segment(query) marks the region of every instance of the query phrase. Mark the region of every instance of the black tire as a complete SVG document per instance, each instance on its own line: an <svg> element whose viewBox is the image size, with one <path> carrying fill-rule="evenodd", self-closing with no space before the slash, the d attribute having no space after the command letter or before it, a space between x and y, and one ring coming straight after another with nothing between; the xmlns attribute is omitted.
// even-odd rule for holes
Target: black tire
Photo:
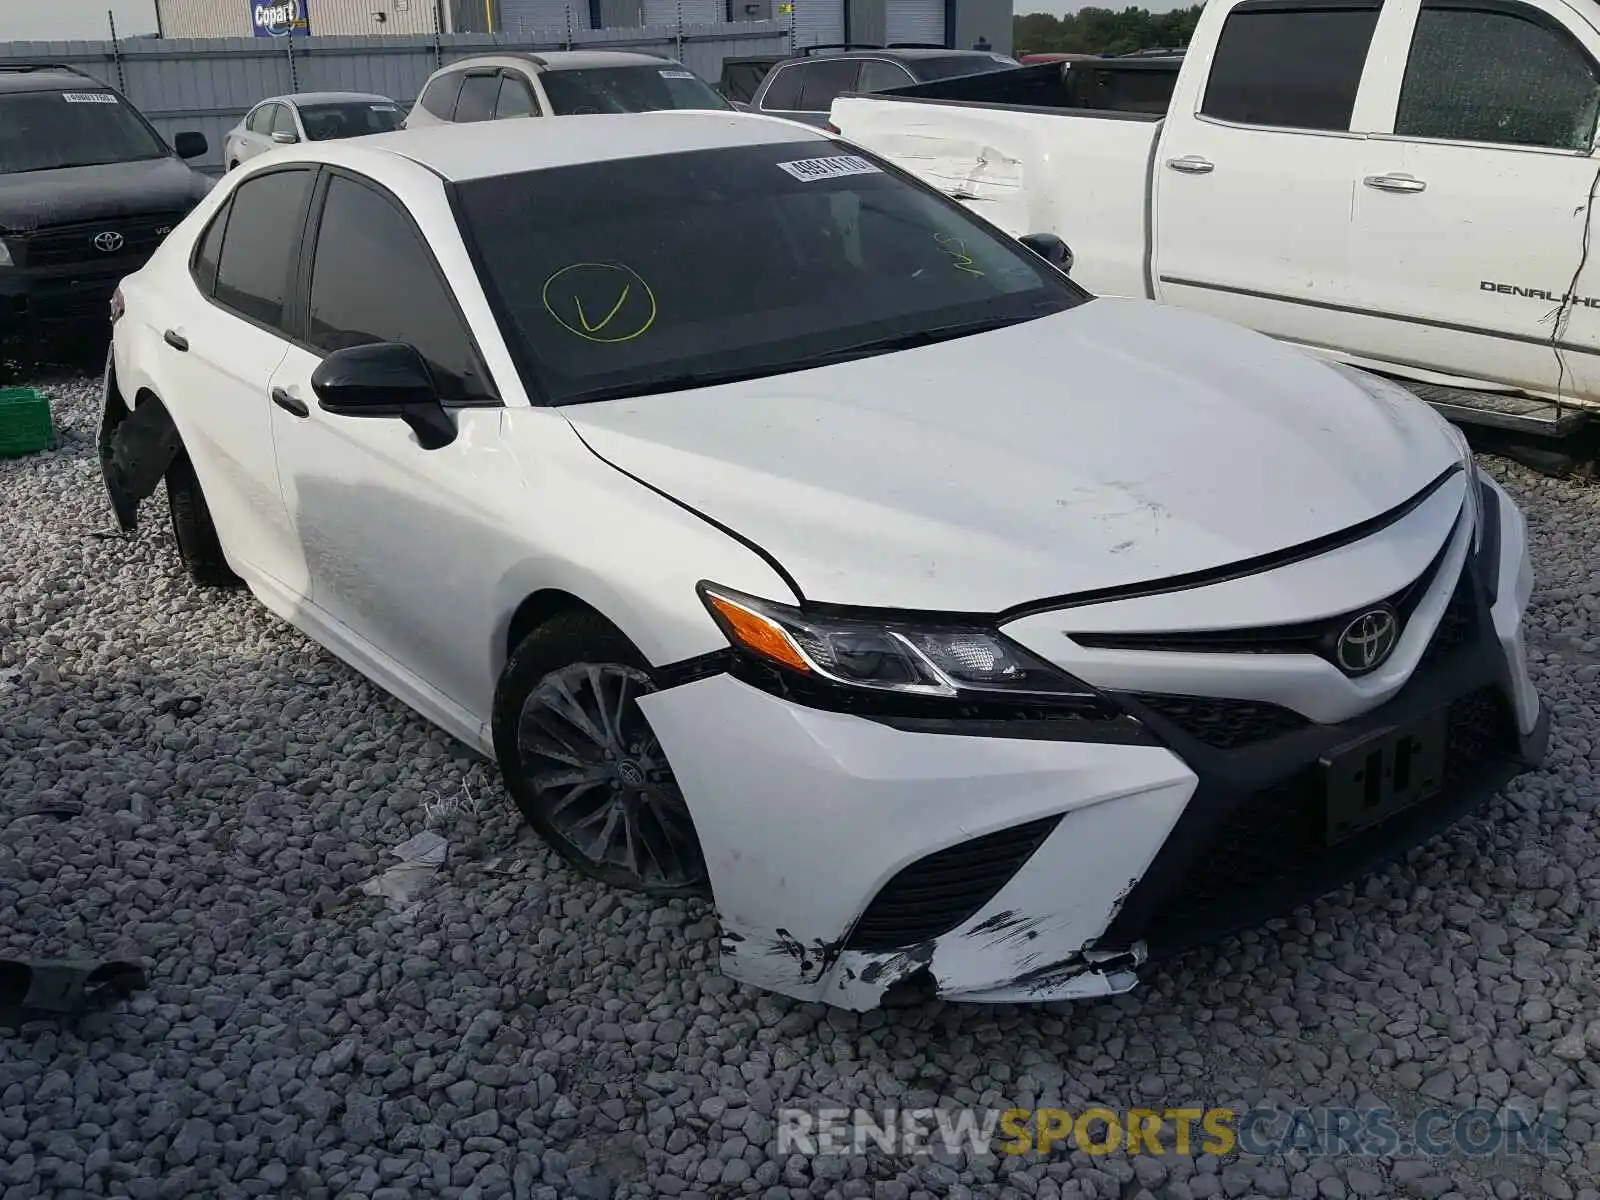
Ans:
<svg viewBox="0 0 1600 1200"><path fill-rule="evenodd" d="M663 752L634 700L655 690L646 661L621 633L593 612L571 611L559 614L527 636L512 654L496 686L492 727L498 763L509 792L527 821L563 859L583 874L613 886L661 898L709 894L703 857L689 812ZM589 723L594 734L608 734L612 750L561 713L571 700L586 717L585 703L598 697L602 714L615 705L615 719ZM591 829L595 838L586 847L574 839ZM540 747L555 751L555 756L541 755Z"/></svg>
<svg viewBox="0 0 1600 1200"><path fill-rule="evenodd" d="M239 587L243 582L228 565L202 490L186 452L180 450L168 468L165 476L173 535L186 570L198 585L210 587Z"/></svg>

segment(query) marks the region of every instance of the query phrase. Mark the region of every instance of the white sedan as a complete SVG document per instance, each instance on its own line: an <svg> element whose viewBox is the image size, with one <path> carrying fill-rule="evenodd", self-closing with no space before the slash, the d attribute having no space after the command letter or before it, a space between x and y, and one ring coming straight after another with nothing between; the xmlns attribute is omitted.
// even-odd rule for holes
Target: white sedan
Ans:
<svg viewBox="0 0 1600 1200"><path fill-rule="evenodd" d="M495 756L520 810L567 860L598 879L661 896L709 894L721 925L723 970L751 984L860 1010L905 995L1009 1003L1126 991L1143 961L1283 912L1422 840L1541 757L1548 724L1525 667L1520 628L1532 584L1524 519L1450 426L1406 392L1211 318L1090 295L1039 254L875 157L797 125L735 113L675 112L436 128L273 151L225 178L114 300L101 449L109 495L124 531L164 477L181 557L199 583L245 583L260 601L464 742Z"/></svg>
<svg viewBox="0 0 1600 1200"><path fill-rule="evenodd" d="M284 145L357 137L394 131L402 125L405 115L395 101L383 95L354 92L319 92L268 97L257 104L224 136L223 157L225 170L231 171L250 159Z"/></svg>

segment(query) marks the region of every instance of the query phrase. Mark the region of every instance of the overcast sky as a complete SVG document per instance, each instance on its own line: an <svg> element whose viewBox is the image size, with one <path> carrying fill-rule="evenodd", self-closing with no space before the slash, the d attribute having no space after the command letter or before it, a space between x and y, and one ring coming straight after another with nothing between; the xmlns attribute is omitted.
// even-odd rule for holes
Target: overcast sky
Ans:
<svg viewBox="0 0 1600 1200"><path fill-rule="evenodd" d="M23 40L104 39L107 35L107 10L115 12L119 35L152 32L156 29L153 0L45 0L41 4L30 0L0 0L0 41ZM1014 0L1016 13L1051 12L1059 15L1085 6L1080 0ZM1158 12L1182 6L1183 0L1146 0L1143 6ZM1117 0L1100 0L1100 7L1120 8L1127 6ZM240 3L244 0L217 0L218 3Z"/></svg>

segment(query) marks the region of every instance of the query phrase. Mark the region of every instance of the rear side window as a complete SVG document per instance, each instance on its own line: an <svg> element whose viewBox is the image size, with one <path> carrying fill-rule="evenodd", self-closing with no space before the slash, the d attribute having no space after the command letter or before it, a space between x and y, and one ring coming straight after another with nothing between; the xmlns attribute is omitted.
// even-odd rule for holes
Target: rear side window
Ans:
<svg viewBox="0 0 1600 1200"><path fill-rule="evenodd" d="M215 288L220 252L232 201L226 203L213 218L197 245L190 271L203 295L211 296Z"/></svg>
<svg viewBox="0 0 1600 1200"><path fill-rule="evenodd" d="M262 105L252 112L247 121L246 128L252 132L263 133L270 131L272 115L275 105Z"/></svg>
<svg viewBox="0 0 1600 1200"><path fill-rule="evenodd" d="M455 108L454 121L458 123L473 123L492 119L499 92L500 77L496 74L468 75L462 86Z"/></svg>
<svg viewBox="0 0 1600 1200"><path fill-rule="evenodd" d="M456 72L439 76L426 86L418 102L425 111L442 119L449 120L452 116L461 87L465 77L463 73Z"/></svg>
<svg viewBox="0 0 1600 1200"><path fill-rule="evenodd" d="M1415 30L1396 116L1395 133L1402 136L1587 151L1593 143L1600 106L1600 90L1594 63L1570 35L1535 10L1509 11L1505 5L1479 9L1453 4L1424 4Z"/></svg>
<svg viewBox="0 0 1600 1200"><path fill-rule="evenodd" d="M857 90L868 93L912 85L916 81L906 69L893 62L877 60L866 60L862 64Z"/></svg>
<svg viewBox="0 0 1600 1200"><path fill-rule="evenodd" d="M243 182L234 193L217 267L215 298L218 303L256 321L276 329L283 330L289 272L298 258L306 202L314 179L314 171L294 169L268 173Z"/></svg>
<svg viewBox="0 0 1600 1200"><path fill-rule="evenodd" d="M798 110L808 112L825 112L830 109L835 98L842 92L854 90L860 64L858 60L838 60L813 64L808 68L802 88Z"/></svg>
<svg viewBox="0 0 1600 1200"><path fill-rule="evenodd" d="M502 76L494 115L495 119L539 116L537 105L526 82L515 76L509 74Z"/></svg>
<svg viewBox="0 0 1600 1200"><path fill-rule="evenodd" d="M764 109L790 111L798 111L801 86L808 67L801 65L777 68L771 77L770 85L762 98L760 107Z"/></svg>
<svg viewBox="0 0 1600 1200"><path fill-rule="evenodd" d="M1228 16L1217 46L1201 110L1203 115L1241 124L1325 131L1348 131L1367 54L1379 14L1378 6L1329 4L1328 8L1258 6L1246 3Z"/></svg>

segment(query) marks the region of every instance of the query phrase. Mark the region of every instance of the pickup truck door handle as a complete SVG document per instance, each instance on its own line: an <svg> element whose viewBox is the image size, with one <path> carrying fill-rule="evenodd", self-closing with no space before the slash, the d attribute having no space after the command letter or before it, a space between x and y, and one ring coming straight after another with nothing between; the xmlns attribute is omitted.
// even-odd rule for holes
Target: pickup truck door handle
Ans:
<svg viewBox="0 0 1600 1200"><path fill-rule="evenodd" d="M1408 174L1400 173L1368 176L1363 180L1365 186L1379 190L1401 193L1415 193L1425 191L1426 183Z"/></svg>
<svg viewBox="0 0 1600 1200"><path fill-rule="evenodd" d="M190 347L186 337L174 330L169 329L164 332L164 340L168 345L181 352L187 352Z"/></svg>
<svg viewBox="0 0 1600 1200"><path fill-rule="evenodd" d="M1197 175L1211 173L1214 169L1214 163L1198 155L1186 155L1181 157L1166 160L1168 168L1182 173Z"/></svg>
<svg viewBox="0 0 1600 1200"><path fill-rule="evenodd" d="M281 387L273 387L270 394L273 403L297 417L304 418L309 417L310 410L306 404Z"/></svg>

